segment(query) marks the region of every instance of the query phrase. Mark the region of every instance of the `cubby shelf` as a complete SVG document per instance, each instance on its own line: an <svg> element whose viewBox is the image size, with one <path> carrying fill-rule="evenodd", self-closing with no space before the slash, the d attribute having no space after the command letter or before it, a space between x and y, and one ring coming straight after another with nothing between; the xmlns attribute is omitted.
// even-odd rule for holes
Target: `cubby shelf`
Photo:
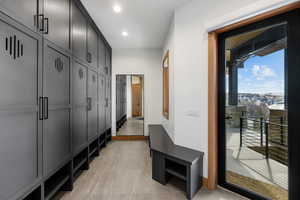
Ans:
<svg viewBox="0 0 300 200"><path fill-rule="evenodd" d="M45 184L45 200L48 200L52 198L59 190L68 180L71 177L68 175L61 175L59 176Z"/></svg>
<svg viewBox="0 0 300 200"><path fill-rule="evenodd" d="M186 175L182 174L181 172L175 171L176 170L166 168L166 170L165 171L170 174L173 175L178 178L182 180L186 181Z"/></svg>
<svg viewBox="0 0 300 200"><path fill-rule="evenodd" d="M73 173L75 174L82 166L83 164L87 162L87 158L86 158L82 160L75 166L73 171L75 171Z"/></svg>
<svg viewBox="0 0 300 200"><path fill-rule="evenodd" d="M94 153L98 151L98 148L93 149L89 154L89 157L91 157Z"/></svg>

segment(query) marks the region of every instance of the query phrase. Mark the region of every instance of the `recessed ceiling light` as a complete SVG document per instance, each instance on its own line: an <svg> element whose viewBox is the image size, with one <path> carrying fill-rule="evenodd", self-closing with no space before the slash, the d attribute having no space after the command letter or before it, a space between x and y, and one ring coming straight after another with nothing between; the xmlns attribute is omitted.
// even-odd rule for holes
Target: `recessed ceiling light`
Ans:
<svg viewBox="0 0 300 200"><path fill-rule="evenodd" d="M113 6L113 10L117 13L120 13L122 11L122 7L118 4L116 4Z"/></svg>
<svg viewBox="0 0 300 200"><path fill-rule="evenodd" d="M124 31L123 30L122 34L125 38L126 37L128 36L128 32Z"/></svg>

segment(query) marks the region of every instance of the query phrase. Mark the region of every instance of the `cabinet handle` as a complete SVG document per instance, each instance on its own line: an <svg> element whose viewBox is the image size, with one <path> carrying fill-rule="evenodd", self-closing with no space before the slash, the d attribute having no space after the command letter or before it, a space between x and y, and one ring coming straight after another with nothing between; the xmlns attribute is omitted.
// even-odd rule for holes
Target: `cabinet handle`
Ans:
<svg viewBox="0 0 300 200"><path fill-rule="evenodd" d="M43 120L43 107L44 109L43 97L39 97L39 120Z"/></svg>
<svg viewBox="0 0 300 200"><path fill-rule="evenodd" d="M44 28L44 34L49 34L49 18L44 18L44 22L43 25L47 28Z"/></svg>
<svg viewBox="0 0 300 200"><path fill-rule="evenodd" d="M48 97L44 97L44 119L47 120L48 118L48 110L49 112L48 107L49 109L48 101Z"/></svg>
<svg viewBox="0 0 300 200"><path fill-rule="evenodd" d="M92 108L92 98L91 97L87 97L87 102L88 106L87 104L87 109L89 112Z"/></svg>
<svg viewBox="0 0 300 200"><path fill-rule="evenodd" d="M34 21L35 25L38 30L38 31L43 32L44 30L44 15L42 14L37 14L39 15L34 15Z"/></svg>
<svg viewBox="0 0 300 200"><path fill-rule="evenodd" d="M89 52L87 52L87 62L90 63L92 62L92 54Z"/></svg>

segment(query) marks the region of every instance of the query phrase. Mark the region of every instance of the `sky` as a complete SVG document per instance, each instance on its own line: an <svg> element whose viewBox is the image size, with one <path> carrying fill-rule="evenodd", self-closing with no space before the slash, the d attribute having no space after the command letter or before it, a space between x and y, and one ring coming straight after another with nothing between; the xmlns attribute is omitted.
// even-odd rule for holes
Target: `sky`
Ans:
<svg viewBox="0 0 300 200"><path fill-rule="evenodd" d="M264 94L268 93L284 95L284 50L280 50L270 54L262 57L258 56L250 57L244 64L244 68L238 68L238 93L253 93Z"/></svg>

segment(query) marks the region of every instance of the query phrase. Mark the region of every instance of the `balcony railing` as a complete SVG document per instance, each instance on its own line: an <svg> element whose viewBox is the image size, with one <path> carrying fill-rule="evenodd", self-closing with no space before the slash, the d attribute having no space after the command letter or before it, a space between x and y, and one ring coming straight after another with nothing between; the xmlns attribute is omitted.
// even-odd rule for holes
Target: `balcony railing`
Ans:
<svg viewBox="0 0 300 200"><path fill-rule="evenodd" d="M265 155L266 159L270 158L275 160L283 164L287 165L288 159L287 161L288 155L287 156L288 149L288 126L286 120L282 117L276 119L266 120L263 118L249 117L244 114L240 118L240 148L247 147L261 154Z"/></svg>

